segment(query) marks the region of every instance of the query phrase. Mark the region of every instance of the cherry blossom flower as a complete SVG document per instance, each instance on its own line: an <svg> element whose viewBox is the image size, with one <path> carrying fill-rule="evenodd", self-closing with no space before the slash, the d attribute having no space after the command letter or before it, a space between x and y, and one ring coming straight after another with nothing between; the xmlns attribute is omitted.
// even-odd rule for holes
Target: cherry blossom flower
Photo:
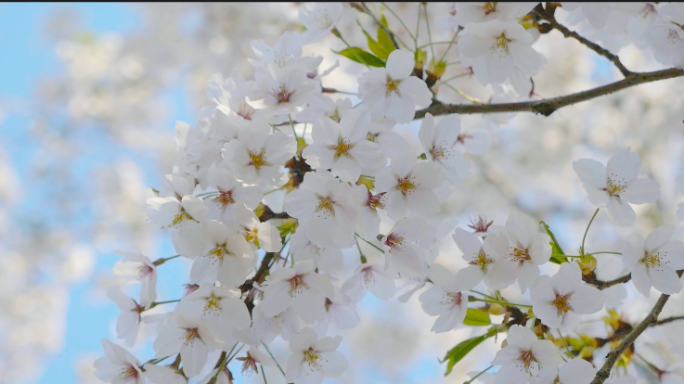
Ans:
<svg viewBox="0 0 684 384"><path fill-rule="evenodd" d="M504 384L523 383L528 381L531 375L535 375L540 374L543 378L549 374L544 371L556 372L558 367L563 361L555 345L550 340L538 340L537 336L530 330L520 325L513 325L508 329L507 346L498 351L494 359L491 364L501 366L496 375L495 383L500 384Z"/></svg>
<svg viewBox="0 0 684 384"><path fill-rule="evenodd" d="M675 227L671 225L665 225L656 229L645 238L637 234L629 236L621 247L625 263L631 267L632 281L639 292L649 298L651 286L665 294L675 294L680 292L683 284L675 271L684 269L684 242L671 239L675 231Z"/></svg>
<svg viewBox="0 0 684 384"><path fill-rule="evenodd" d="M461 280L469 282L464 284L473 288L483 280L488 287L492 289L497 290L504 288L512 283L512 281L500 281L490 272L495 265L500 262L501 258L506 254L508 245L508 240L505 235L498 235L494 234L488 235L482 243L477 235L466 231L458 227L452 237L463 254L463 259L468 262L469 266L459 271L457 275Z"/></svg>
<svg viewBox="0 0 684 384"><path fill-rule="evenodd" d="M558 273L552 277L544 276L539 277L531 291L531 297L533 304L533 310L536 316L548 327L559 327L565 316L571 313L582 314L594 314L603 308L604 300L602 293L596 288L582 283L582 273L577 263L569 262L562 264Z"/></svg>
<svg viewBox="0 0 684 384"><path fill-rule="evenodd" d="M547 234L539 232L539 225L529 217L519 213L515 212L510 214L505 225L509 243L506 253L498 263L492 267L488 274L493 281L508 282L518 281L520 288L523 293L532 286L539 275L539 266L549 260L551 256L550 238Z"/></svg>
<svg viewBox="0 0 684 384"><path fill-rule="evenodd" d="M165 229L178 227L181 225L190 221L199 222L205 219L208 209L201 199L193 195L186 195L181 198L175 196L161 197L152 197L147 200L145 209L148 216L153 223Z"/></svg>
<svg viewBox="0 0 684 384"><path fill-rule="evenodd" d="M368 291L376 297L382 300L388 300L393 296L396 290L395 283L391 276L386 273L383 268L377 265L369 264L364 263L357 267L353 275L349 277L342 286L342 292L350 297L353 302L360 302Z"/></svg>
<svg viewBox="0 0 684 384"><path fill-rule="evenodd" d="M221 344L208 325L196 318L178 314L173 316L170 322L166 325L153 344L156 359L180 353L184 372L189 377L193 377L199 374L207 361L207 356L209 352L220 348Z"/></svg>
<svg viewBox="0 0 684 384"><path fill-rule="evenodd" d="M467 25L459 42L462 65L466 67L472 67L475 75L482 84L502 84L508 79L517 93L522 96L528 96L532 88L530 77L537 74L546 63L546 58L532 48L533 38L521 25L514 21L506 21L493 20L488 22Z"/></svg>
<svg viewBox="0 0 684 384"><path fill-rule="evenodd" d="M499 20L504 21L515 20L523 16L532 10L536 4L532 2L522 3L490 2L478 2L476 3L454 3L455 9L455 14L453 17L455 26L465 26L469 23L482 23L493 20Z"/></svg>
<svg viewBox="0 0 684 384"><path fill-rule="evenodd" d="M334 338L326 337L319 338L315 331L309 328L305 328L291 338L290 343L290 351L292 353L287 362L286 371L286 380L295 384L321 384L326 377L338 377L347 369L348 363L345 357L335 350L339 347L342 340L340 336Z"/></svg>
<svg viewBox="0 0 684 384"><path fill-rule="evenodd" d="M299 10L299 22L306 28L306 32L304 33L303 40L308 43L316 42L322 39L332 31L343 12L343 5L340 3L304 3Z"/></svg>
<svg viewBox="0 0 684 384"><path fill-rule="evenodd" d="M127 346L132 347L135 343L137 338L139 326L141 319L141 314L145 309L145 307L141 306L134 300L124 294L119 286L114 286L107 289L107 297L114 302L121 312L117 320L116 329L118 338L124 339Z"/></svg>
<svg viewBox="0 0 684 384"><path fill-rule="evenodd" d="M101 380L108 383L133 384L145 384L145 375L142 370L140 362L123 348L113 343L106 339L102 339L101 343L105 356L94 361L95 372L95 376Z"/></svg>
<svg viewBox="0 0 684 384"><path fill-rule="evenodd" d="M226 116L237 116L247 121L258 119L259 115L263 114L263 110L255 110L246 100L248 95L255 91L255 85L254 81L246 81L236 68L231 73L230 77L224 80L220 74L213 74L206 86L206 95L208 99L216 104L216 108Z"/></svg>
<svg viewBox="0 0 684 384"><path fill-rule="evenodd" d="M355 199L357 206L358 217L356 223L357 231L363 238L372 238L378 234L381 220L377 210L384 209L387 202L387 194L383 192L373 195L369 189L363 185L354 185L354 191Z"/></svg>
<svg viewBox="0 0 684 384"><path fill-rule="evenodd" d="M321 94L314 94L310 99L303 110L297 114L297 122L313 123L317 121L321 118L328 118L338 123L342 117L352 110L352 101L348 98L338 99L334 101L328 97Z"/></svg>
<svg viewBox="0 0 684 384"><path fill-rule="evenodd" d="M250 100L262 100L272 113L277 114L286 114L295 112L297 107L303 106L309 99L316 90L317 84L308 78L306 66L279 67L275 64L269 64L268 67L257 69L255 74L256 90L250 96ZM309 71L314 70L320 62L319 59L315 65L309 65Z"/></svg>
<svg viewBox="0 0 684 384"><path fill-rule="evenodd" d="M229 344L228 341L233 339L233 329L244 329L249 327L251 322L250 315L244 302L240 300L240 293L221 287L217 287L210 285L205 285L183 298L178 306L177 313L183 314L195 317L209 325L212 330L224 343Z"/></svg>
<svg viewBox="0 0 684 384"><path fill-rule="evenodd" d="M309 325L325 316L325 298L334 296L334 290L329 277L315 272L313 262L305 260L296 262L293 268L285 268L275 271L266 278L263 287L265 297L260 306L266 316L272 317L278 315L292 305L298 316Z"/></svg>
<svg viewBox="0 0 684 384"><path fill-rule="evenodd" d="M149 382L159 384L187 384L188 380L185 376L182 371L172 366L162 366L151 364L147 364L144 366L146 378Z"/></svg>
<svg viewBox="0 0 684 384"><path fill-rule="evenodd" d="M268 222L261 222L254 212L243 204L236 204L233 211L234 221L228 225L237 227L238 234L242 235L246 241L254 246L255 250L259 248L267 252L277 252L281 250L282 246L282 241L278 229L272 224Z"/></svg>
<svg viewBox="0 0 684 384"><path fill-rule="evenodd" d="M605 3L583 2L562 2L562 9L572 12L582 12L592 26L597 29L601 29L604 28L609 17L616 7L616 3Z"/></svg>
<svg viewBox="0 0 684 384"><path fill-rule="evenodd" d="M553 371L549 370L545 372L546 377L538 376L538 380L533 383L538 384L589 384L594 379L597 370L593 367L591 363L581 358L577 358L570 360L559 367L558 371Z"/></svg>
<svg viewBox="0 0 684 384"><path fill-rule="evenodd" d="M298 231L290 237L290 252L294 255L297 260L310 260L314 262L314 265L322 271L331 273L339 271L343 265L343 255L341 249L331 244L323 247L318 246L308 239L304 232Z"/></svg>
<svg viewBox="0 0 684 384"><path fill-rule="evenodd" d="M680 26L683 24L672 22L660 22L650 28L646 33L646 38L653 53L657 60L663 64L672 65L679 67L684 67L684 54L682 50L684 47L684 29Z"/></svg>
<svg viewBox="0 0 684 384"><path fill-rule="evenodd" d="M265 354L255 347L250 347L246 354L246 356L237 358L237 360L242 361L242 373L253 373L258 374L259 372L257 365L266 366L274 366L275 362Z"/></svg>
<svg viewBox="0 0 684 384"><path fill-rule="evenodd" d="M583 159L573 162L573 167L578 176L583 183L590 202L594 205L599 207L606 206L613 219L621 226L630 226L636 221L636 215L629 204L637 204L652 203L656 201L660 194L660 186L657 181L645 178L637 178L641 161L639 155L626 149L614 155L605 167L599 162L589 159Z"/></svg>
<svg viewBox="0 0 684 384"><path fill-rule="evenodd" d="M217 188L219 192L217 196L206 200L211 209L208 219L219 219L221 215L231 210L235 203L241 203L253 210L257 207L263 197L260 189L255 186L245 186L235 179L231 171L224 167L213 164L209 168L207 177L209 184ZM211 211L217 212L212 216Z"/></svg>
<svg viewBox="0 0 684 384"><path fill-rule="evenodd" d="M426 270L426 256L424 251L416 244L421 240L429 236L431 228L425 219L412 219L404 218L395 224L395 226L385 238L383 244L386 250L385 257L385 269L392 267L398 272L409 277L424 277Z"/></svg>
<svg viewBox="0 0 684 384"><path fill-rule="evenodd" d="M220 222L211 220L205 223L204 227L208 242L205 253L194 260L190 273L190 281L197 284L219 282L228 287L236 287L242 284L250 271L255 267L256 259L250 246L244 237L237 234Z"/></svg>
<svg viewBox="0 0 684 384"><path fill-rule="evenodd" d="M491 137L487 130L479 128L461 132L456 139L456 148L466 153L473 155L483 155L489 151L491 144Z"/></svg>
<svg viewBox="0 0 684 384"><path fill-rule="evenodd" d="M349 298L343 296L339 289L335 287L335 295L332 297L326 297L325 306L326 314L322 321L318 322L313 328L318 334L325 335L338 335L347 330L353 329L358 326L360 322L360 318L354 308L354 305Z"/></svg>
<svg viewBox="0 0 684 384"><path fill-rule="evenodd" d="M201 380L198 381L197 384L233 384L233 377L231 372L227 368L222 366L222 367L215 368L209 372L209 374Z"/></svg>
<svg viewBox="0 0 684 384"><path fill-rule="evenodd" d="M291 336L299 331L302 327L302 321L297 315L292 307L289 307L285 310L273 316L267 316L263 310L262 305L258 305L253 311L253 329L260 340L267 343L273 341L279 334L285 341L289 340Z"/></svg>
<svg viewBox="0 0 684 384"><path fill-rule="evenodd" d="M418 162L413 156L405 155L397 159L393 159L390 167L382 170L377 174L375 181L375 189L379 192L385 192L387 197L386 211L391 219L398 220L410 213L424 217L438 212L440 208L438 198L433 191L443 183L442 175L439 166L431 162Z"/></svg>
<svg viewBox="0 0 684 384"><path fill-rule="evenodd" d="M339 244L349 244L352 240L354 226L355 210L352 199L353 190L346 184L337 179L328 171L308 172L304 177L304 181L298 189L286 195L284 204L286 212L291 216L299 219L300 227L312 243L320 247L326 247L332 242Z"/></svg>
<svg viewBox="0 0 684 384"><path fill-rule="evenodd" d="M330 119L319 119L313 126L312 135L313 143L305 148L302 155L314 169L329 169L344 182L356 182L364 169L374 169L385 164L385 160L381 155L377 144L367 140L368 130L371 121L369 112L362 106L348 112L341 120L339 124Z"/></svg>
<svg viewBox="0 0 684 384"><path fill-rule="evenodd" d="M424 311L431 316L439 316L435 322L431 330L437 333L447 332L455 328L457 325L462 324L466 316L468 305L468 295L467 290L475 286L469 285L444 267L438 264L432 264L428 272L428 276L433 283L431 287L420 295L419 300Z"/></svg>
<svg viewBox="0 0 684 384"><path fill-rule="evenodd" d="M115 264L112 271L120 278L122 283L126 283L141 282L140 297L140 306L147 307L157 298L156 290L157 280L158 276L156 266L149 258L139 253L126 252L122 251L115 251L118 255L122 256L123 259Z"/></svg>
<svg viewBox="0 0 684 384"><path fill-rule="evenodd" d="M421 124L419 135L420 141L427 159L439 165L442 170L452 182L462 184L461 180L470 176L470 163L462 156L461 152L456 149L461 131L461 126L460 117L455 114L450 115L444 118L436 125L433 117L430 113L427 113Z"/></svg>
<svg viewBox="0 0 684 384"><path fill-rule="evenodd" d="M269 134L270 127L266 124L254 123L246 133L241 135L239 139L232 140L223 147L222 151L224 160L233 170L238 178L247 183L254 183L264 188L273 187L278 187L286 182L282 179L284 175L282 168L286 161L293 157L296 152L296 143L294 139L282 133Z"/></svg>
<svg viewBox="0 0 684 384"><path fill-rule="evenodd" d="M392 118L399 123L408 123L414 118L415 107L422 108L431 105L432 94L423 80L411 75L415 64L414 53L402 50L393 50L387 59L386 68L372 68L369 72L365 72L359 79L359 96L375 116Z"/></svg>

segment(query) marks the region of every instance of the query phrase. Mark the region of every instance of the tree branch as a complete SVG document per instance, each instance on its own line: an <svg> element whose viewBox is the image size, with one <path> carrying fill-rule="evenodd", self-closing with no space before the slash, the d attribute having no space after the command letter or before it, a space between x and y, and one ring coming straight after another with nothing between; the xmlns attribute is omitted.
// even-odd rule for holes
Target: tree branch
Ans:
<svg viewBox="0 0 684 384"><path fill-rule="evenodd" d="M548 116L560 108L610 94L637 85L684 76L684 70L677 68L672 68L653 72L633 73L626 79L588 90L554 98L524 102L491 104L444 104L436 100L429 107L416 112L414 119L423 118L427 112L435 116L455 113L464 114L476 114L518 112L531 112Z"/></svg>
<svg viewBox="0 0 684 384"><path fill-rule="evenodd" d="M630 347L635 340L650 326L655 323L657 323L657 319L663 308L671 295L662 294L651 311L620 343L617 347L610 352L607 356L606 362L596 374L594 380L589 384L603 384L610 375L612 368L618 359L626 349ZM676 272L680 278L684 270L681 270Z"/></svg>
<svg viewBox="0 0 684 384"><path fill-rule="evenodd" d="M613 280L607 281L598 280L594 272L590 275L583 275L582 277L585 282L589 284L594 286L600 290L602 290L618 284L625 283L631 280L631 274L625 275Z"/></svg>
<svg viewBox="0 0 684 384"><path fill-rule="evenodd" d="M591 49L600 55L606 58L615 65L625 78L629 77L634 74L634 73L626 68L621 62L618 56L613 54L597 44L583 37L576 32L569 29L557 22L552 11L543 9L540 3L535 9L536 13L543 19L548 22L550 26L563 34L567 38L572 38Z"/></svg>

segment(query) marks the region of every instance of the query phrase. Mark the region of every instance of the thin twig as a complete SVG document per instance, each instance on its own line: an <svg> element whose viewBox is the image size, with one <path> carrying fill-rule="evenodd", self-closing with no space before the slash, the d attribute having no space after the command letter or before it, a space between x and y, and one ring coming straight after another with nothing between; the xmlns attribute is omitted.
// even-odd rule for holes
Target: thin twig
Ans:
<svg viewBox="0 0 684 384"><path fill-rule="evenodd" d="M550 26L563 34L567 38L572 38L591 49L600 55L606 58L615 65L625 78L632 76L634 73L625 67L621 62L618 56L613 54L597 44L583 37L576 32L569 29L557 22L554 15L550 12L542 8L541 4L534 9L540 17L548 22Z"/></svg>
<svg viewBox="0 0 684 384"><path fill-rule="evenodd" d="M671 317L660 320L653 324L652 325L654 326L658 326L670 323L676 321L680 320L684 320L684 316L673 316L675 317Z"/></svg>
<svg viewBox="0 0 684 384"><path fill-rule="evenodd" d="M584 282L594 286L600 290L603 290L610 287L618 284L625 283L631 280L631 273L620 277L613 280L608 281L604 281L596 279L595 273L592 272L591 275L583 275L582 277Z"/></svg>
<svg viewBox="0 0 684 384"><path fill-rule="evenodd" d="M445 104L435 100L431 106L416 112L414 119L419 119L424 117L427 112L435 116L457 113L462 114L475 114L521 112L529 112L549 116L557 110L564 107L603 96L641 84L680 77L684 76L684 70L677 68L672 68L652 72L634 73L629 77L616 82L588 90L554 98L514 103L484 104Z"/></svg>

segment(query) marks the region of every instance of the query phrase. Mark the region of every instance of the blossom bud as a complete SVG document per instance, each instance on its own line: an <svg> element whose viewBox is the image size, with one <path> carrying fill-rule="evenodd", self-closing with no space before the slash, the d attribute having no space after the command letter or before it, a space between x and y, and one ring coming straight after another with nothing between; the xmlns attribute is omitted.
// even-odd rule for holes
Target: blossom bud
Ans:
<svg viewBox="0 0 684 384"><path fill-rule="evenodd" d="M578 265L579 265L583 275L589 275L596 269L597 265L597 260L591 255L586 255L581 257L579 263L578 261Z"/></svg>
<svg viewBox="0 0 684 384"><path fill-rule="evenodd" d="M442 76L446 70L446 62L442 61L436 62L433 57L427 70L428 75L426 81L429 88L436 83Z"/></svg>
<svg viewBox="0 0 684 384"><path fill-rule="evenodd" d="M307 146L305 139L300 137L296 139L297 147L297 152L296 152L298 157L302 157L302 152Z"/></svg>
<svg viewBox="0 0 684 384"><path fill-rule="evenodd" d="M427 52L422 50L417 50L415 54L415 66L412 75L422 79L423 77L423 71L424 63L427 58Z"/></svg>
<svg viewBox="0 0 684 384"><path fill-rule="evenodd" d="M489 313L493 315L501 315L505 313L505 309L502 305L498 304L491 304L490 308L489 309Z"/></svg>

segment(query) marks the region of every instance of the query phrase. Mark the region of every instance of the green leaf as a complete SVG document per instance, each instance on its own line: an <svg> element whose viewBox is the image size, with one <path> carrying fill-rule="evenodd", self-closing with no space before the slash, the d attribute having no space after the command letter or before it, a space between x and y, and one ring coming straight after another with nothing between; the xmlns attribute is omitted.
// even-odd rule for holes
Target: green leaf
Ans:
<svg viewBox="0 0 684 384"><path fill-rule="evenodd" d="M454 366L461 360L471 351L477 346L488 338L494 335L491 333L487 333L487 334L472 338L464 341L456 345L455 347L448 351L445 357L442 361L443 362L448 360L447 369L445 375L446 376L450 374Z"/></svg>
<svg viewBox="0 0 684 384"><path fill-rule="evenodd" d="M377 42L364 30L363 33L366 35L368 43L369 48L373 54L374 53L379 59L385 60L388 58L389 54L382 45ZM379 28L378 30L380 31L383 29Z"/></svg>
<svg viewBox="0 0 684 384"><path fill-rule="evenodd" d="M377 34L378 38L378 43L383 49L387 53L388 57L390 53L396 49L395 45L394 44L390 38L385 32L382 28L378 28ZM386 58L383 59L386 60Z"/></svg>
<svg viewBox="0 0 684 384"><path fill-rule="evenodd" d="M545 222L541 221L540 223L543 225L547 233L550 237L552 241L550 244L552 248L552 255L550 259L551 263L560 264L564 263L568 261L562 249L558 243L553 233Z"/></svg>
<svg viewBox="0 0 684 384"><path fill-rule="evenodd" d="M491 320L487 311L481 309L469 308L468 307L466 316L464 320L464 325L475 326L486 326L491 324Z"/></svg>
<svg viewBox="0 0 684 384"><path fill-rule="evenodd" d="M370 66L375 67L385 67L385 62L376 56L357 47L351 47L344 50L336 52L334 51L332 52L339 54L348 58L353 61Z"/></svg>
<svg viewBox="0 0 684 384"><path fill-rule="evenodd" d="M381 13L381 17L380 21L381 25L382 25L386 28L388 28L388 24L384 14L384 13L385 12Z"/></svg>

